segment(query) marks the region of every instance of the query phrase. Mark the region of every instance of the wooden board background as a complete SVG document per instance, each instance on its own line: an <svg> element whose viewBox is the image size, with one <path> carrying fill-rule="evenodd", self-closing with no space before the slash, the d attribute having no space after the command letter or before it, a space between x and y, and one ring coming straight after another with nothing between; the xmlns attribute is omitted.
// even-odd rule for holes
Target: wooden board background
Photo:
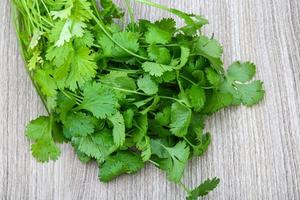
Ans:
<svg viewBox="0 0 300 200"><path fill-rule="evenodd" d="M266 94L264 101L257 106L249 109L242 107L227 109L211 117L207 122L207 129L213 133L213 143L205 156L191 161L185 175L184 182L193 187L207 177L219 176L222 181L219 188L204 199L217 200L300 200L300 194L300 9L300 0L156 0L158 2L190 12L201 13L210 20L210 25L206 29L206 33L214 33L224 46L224 60L227 65L236 59L254 61L258 67L257 77L265 82ZM124 176L107 184L100 183L97 178L98 169L95 164L84 165L79 162L70 146L66 144L61 146L62 154L56 163L42 164L37 163L30 154L29 142L24 136L24 129L26 122L45 112L25 72L22 60L18 52L17 44L10 18L9 0L0 0L0 7L0 192L0 198L15 200L94 200L179 200L184 199L184 193L179 187L166 181L165 175L152 166L148 166L136 175L130 176ZM137 16L155 19L170 15L164 12L138 4L134 6Z"/></svg>

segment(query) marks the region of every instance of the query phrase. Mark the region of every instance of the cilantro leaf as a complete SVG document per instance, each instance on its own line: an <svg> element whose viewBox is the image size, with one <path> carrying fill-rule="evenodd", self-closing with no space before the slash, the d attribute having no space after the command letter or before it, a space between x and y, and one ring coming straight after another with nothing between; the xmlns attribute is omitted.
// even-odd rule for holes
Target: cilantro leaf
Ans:
<svg viewBox="0 0 300 200"><path fill-rule="evenodd" d="M81 86L82 86L87 82L91 80L95 77L96 73L96 69L97 67L95 62L93 56L90 55L90 51L87 47L83 47L79 49L73 49L70 45L69 47L65 47L69 50L66 50L70 53L66 55L63 53L62 55L68 57L65 63L55 69L53 75L58 84L59 88L65 88L65 87L69 88L74 91L77 87L77 83ZM59 56L55 56L55 58L51 55L53 54L49 52L48 55L49 60L50 58L57 59L61 59L61 57ZM60 60L59 62L56 64L60 64ZM62 52L64 48L63 47Z"/></svg>
<svg viewBox="0 0 300 200"><path fill-rule="evenodd" d="M175 135L179 137L182 137L186 135L187 134L189 125L190 125L192 113L190 109L178 103L173 103L171 109L171 118L170 131Z"/></svg>
<svg viewBox="0 0 300 200"><path fill-rule="evenodd" d="M197 187L192 190L189 195L186 199L187 200L197 200L198 198L198 197L207 195L210 191L214 190L218 185L220 181L220 179L216 178L212 178L214 179L208 179L201 184Z"/></svg>
<svg viewBox="0 0 300 200"><path fill-rule="evenodd" d="M197 85L192 85L190 89L188 89L186 93L187 93L189 99L192 107L196 110L194 111L200 111L201 109L204 105L206 100L205 91L201 86Z"/></svg>
<svg viewBox="0 0 300 200"><path fill-rule="evenodd" d="M113 139L116 146L122 146L125 141L125 126L124 119L121 113L120 112L116 112L116 113L108 118L109 120L113 125Z"/></svg>
<svg viewBox="0 0 300 200"><path fill-rule="evenodd" d="M60 154L60 150L59 149L56 145L53 139L52 134L52 120L48 117L42 116L32 121L27 125L26 130L26 136L30 139L34 141L34 142L31 146L32 154L38 161L43 162L47 162L50 160L57 160Z"/></svg>
<svg viewBox="0 0 300 200"><path fill-rule="evenodd" d="M142 68L143 68L145 72L147 72L152 76L160 77L161 76L165 73L163 72L171 71L175 68L174 67L169 65L164 65L152 62L146 62L142 64Z"/></svg>
<svg viewBox="0 0 300 200"><path fill-rule="evenodd" d="M162 159L158 159L159 168L166 171L169 180L174 182L179 183L183 175L189 156L190 152L189 147L186 143L185 141L178 142L174 147L167 147L158 141L155 140L151 140L151 144L153 151L154 155L155 154Z"/></svg>
<svg viewBox="0 0 300 200"><path fill-rule="evenodd" d="M262 85L264 84L260 81L253 81L253 82L246 84L237 84L236 87L239 92L240 96L241 99L243 104L248 106L252 106L256 104L263 99L265 92Z"/></svg>
<svg viewBox="0 0 300 200"><path fill-rule="evenodd" d="M227 75L226 78L220 88L223 92L226 92L231 94L234 98L233 104L235 105L239 105L241 103L247 106L251 106L256 104L260 101L261 101L264 96L265 93L263 87L263 83L260 81L255 81L249 82L253 77L255 73L255 65L248 62L244 63L236 62L231 65L227 71Z"/></svg>
<svg viewBox="0 0 300 200"><path fill-rule="evenodd" d="M204 106L203 111L203 112L207 114L211 114L216 112L223 108L231 105L233 100L233 99L232 95L228 93L225 93L215 90L214 91L210 93L207 97L207 100Z"/></svg>
<svg viewBox="0 0 300 200"><path fill-rule="evenodd" d="M166 65L170 63L171 61L171 55L169 50L165 47L159 47L156 45L150 45L147 49L149 58L154 61L155 61L160 64L166 64Z"/></svg>
<svg viewBox="0 0 300 200"><path fill-rule="evenodd" d="M204 57L209 60L213 68L219 72L223 72L224 71L223 66L222 68L223 63L221 59L223 53L223 49L221 45L214 39L209 39L208 37L204 36L199 36L194 45L194 52Z"/></svg>
<svg viewBox="0 0 300 200"><path fill-rule="evenodd" d="M111 71L110 73L100 77L100 81L105 84L109 86L115 87L123 89L134 90L136 90L136 85L135 80L129 77L128 78L128 73L119 71Z"/></svg>
<svg viewBox="0 0 300 200"><path fill-rule="evenodd" d="M171 107L167 106L169 107L165 107L162 111L163 112L158 112L155 117L155 120L159 125L164 126L168 126L171 120Z"/></svg>
<svg viewBox="0 0 300 200"><path fill-rule="evenodd" d="M99 34L98 38L98 42L101 46L105 57L111 57L122 58L130 56L127 52L122 49L111 40L110 38L103 34ZM139 50L138 36L139 35L133 32L117 32L112 35L112 38L120 44L125 48L135 53Z"/></svg>
<svg viewBox="0 0 300 200"><path fill-rule="evenodd" d="M151 24L148 26L148 30L145 34L145 39L146 43L151 44L166 44L170 42L172 37L173 33L168 31L163 28L162 28L157 24Z"/></svg>
<svg viewBox="0 0 300 200"><path fill-rule="evenodd" d="M206 68L205 73L206 71L206 77L210 84L211 84L215 87L219 87L220 83L221 85L222 79L221 77L214 69L210 68Z"/></svg>
<svg viewBox="0 0 300 200"><path fill-rule="evenodd" d="M141 155L144 162L150 159L151 155L151 148L150 139L147 135L148 127L148 118L146 114L145 114L137 117L134 122L134 126L136 127L135 131L133 133L133 141L136 143L136 147L140 150L142 151Z"/></svg>
<svg viewBox="0 0 300 200"><path fill-rule="evenodd" d="M185 66L188 61L190 54L190 49L186 47L182 46L181 47L181 51L180 64L175 68L180 69Z"/></svg>
<svg viewBox="0 0 300 200"><path fill-rule="evenodd" d="M127 151L118 151L115 155L111 155L106 158L105 161L100 167L99 177L101 181L106 182L107 182L123 174L131 174L136 172L141 169L144 165L144 164L139 154Z"/></svg>
<svg viewBox="0 0 300 200"><path fill-rule="evenodd" d="M110 130L106 129L105 129L92 135L88 135L84 137L79 137L78 148L79 150L90 157L97 159L99 161L105 161L103 160L117 149L117 145L116 147L113 140L113 137Z"/></svg>
<svg viewBox="0 0 300 200"><path fill-rule="evenodd" d="M116 113L117 101L117 100L114 93L110 90L106 88L104 88L101 84L97 83L92 83L94 84L89 84L84 87L83 94L84 97L82 103L75 109L78 110L86 110L92 112L95 117L103 119L108 117L111 116Z"/></svg>
<svg viewBox="0 0 300 200"><path fill-rule="evenodd" d="M132 128L133 124L133 118L135 113L133 109L127 109L123 114L125 126L127 128Z"/></svg>
<svg viewBox="0 0 300 200"><path fill-rule="evenodd" d="M254 64L249 62L242 63L240 62L236 62L229 66L229 67L227 71L228 76L232 78L233 80L238 81L244 83L251 80L255 74L256 72L256 68Z"/></svg>
<svg viewBox="0 0 300 200"><path fill-rule="evenodd" d="M64 126L64 130L63 130L65 137L69 138L74 137L81 137L86 136L93 133L95 128L96 120L91 116L87 115L84 113L79 112L77 113L70 113L63 122Z"/></svg>
<svg viewBox="0 0 300 200"><path fill-rule="evenodd" d="M124 12L119 8L110 0L100 0L100 3L103 9L103 10L100 14L102 18L106 21L107 21L111 22L113 18L119 18L123 16L124 14Z"/></svg>
<svg viewBox="0 0 300 200"><path fill-rule="evenodd" d="M140 90L141 90L147 94L150 95L156 94L158 91L158 84L152 79L150 75L146 74L142 77L141 77L137 80L137 84Z"/></svg>
<svg viewBox="0 0 300 200"><path fill-rule="evenodd" d="M35 80L38 84L40 87L43 94L49 97L51 97L56 96L57 92L57 86L55 81L51 76L51 72L47 70L37 69L34 75Z"/></svg>
<svg viewBox="0 0 300 200"><path fill-rule="evenodd" d="M208 20L199 15L189 14L176 9L169 9L170 12L176 15L184 20L186 24L186 26L182 27L181 30L186 34L190 36L194 35L201 27L207 24L208 24Z"/></svg>

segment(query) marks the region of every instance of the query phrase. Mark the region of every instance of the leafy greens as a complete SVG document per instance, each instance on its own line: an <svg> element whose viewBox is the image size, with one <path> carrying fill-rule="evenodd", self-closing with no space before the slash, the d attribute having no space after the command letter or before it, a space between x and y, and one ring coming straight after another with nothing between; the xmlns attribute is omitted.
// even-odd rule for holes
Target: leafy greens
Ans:
<svg viewBox="0 0 300 200"><path fill-rule="evenodd" d="M135 1L167 11L183 19L186 25L178 28L174 19L168 18L153 22L143 19L135 21L134 16L129 0L125 0L131 20L131 22L123 28L115 21L124 17L124 12L110 0L13 0L13 8L14 20L22 54L27 64L27 71L49 115L42 116L32 121L27 125L26 136L33 141L31 148L33 156L40 162L59 159L60 151L57 143L70 142L82 163L96 161L100 168L99 177L101 181L107 182L123 174L137 173L148 162L166 172L168 179L182 186L187 193L187 200L193 200L205 195L219 184L219 179L215 178L207 180L191 191L181 182L188 160L195 156L203 156L211 142L211 135L203 131L205 118L225 107L242 104L248 107L257 104L264 96L263 82L253 80L256 70L255 64L248 62L236 62L229 66L228 70L224 69L222 58L223 49L217 40L204 35L200 29L209 22L201 16L187 13L144 0Z"/></svg>

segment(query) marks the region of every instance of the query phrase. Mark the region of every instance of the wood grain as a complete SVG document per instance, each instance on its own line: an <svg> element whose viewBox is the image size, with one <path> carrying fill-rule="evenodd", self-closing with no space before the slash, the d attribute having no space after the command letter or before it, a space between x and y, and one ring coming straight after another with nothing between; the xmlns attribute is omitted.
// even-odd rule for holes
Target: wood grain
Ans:
<svg viewBox="0 0 300 200"><path fill-rule="evenodd" d="M224 58L226 65L237 59L254 61L257 65L258 78L264 80L267 93L264 100L260 105L249 108L240 107L227 109L211 117L207 122L207 128L213 135L213 143L205 156L191 161L185 175L185 183L191 186L195 186L205 178L217 176L222 180L219 188L204 199L225 200L300 200L300 194L300 9L300 1L296 0L179 0L161 0L157 2L191 12L200 13L209 19L211 23L205 30L209 34L213 33L223 43L225 52ZM38 164L31 155L29 147L29 142L24 136L24 127L28 121L45 112L25 72L22 59L19 55L16 39L10 17L9 0L0 0L0 147L0 198L4 200L72 200L77 199L94 200L179 200L184 199L184 194L179 187L166 181L165 175L152 166L148 166L136 175L130 176L124 176L107 184L99 183L97 176L98 170L96 164L84 165L79 162L70 146L66 144L61 146L62 154L58 161L47 164ZM135 8L136 16L155 19L171 15L136 3Z"/></svg>

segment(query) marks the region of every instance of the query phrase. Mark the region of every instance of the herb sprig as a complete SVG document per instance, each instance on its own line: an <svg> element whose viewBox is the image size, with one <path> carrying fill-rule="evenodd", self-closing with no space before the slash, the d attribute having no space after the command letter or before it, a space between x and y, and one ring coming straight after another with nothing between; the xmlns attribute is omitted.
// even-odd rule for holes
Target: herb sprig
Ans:
<svg viewBox="0 0 300 200"><path fill-rule="evenodd" d="M26 129L26 136L33 141L31 148L33 156L40 162L59 159L60 151L57 143L68 142L73 146L80 160L85 163L95 161L99 166L99 177L101 181L107 182L123 174L137 173L147 162L165 171L169 180L179 184L186 191L188 200L194 200L207 194L219 184L219 178L208 179L194 189L189 189L181 182L188 160L195 156L201 156L206 152L211 142L211 134L204 131L206 117L225 107L240 105L251 106L256 104L264 97L263 82L252 80L257 70L252 62L235 62L225 71L222 60L223 49L217 40L206 36L200 29L209 22L200 15L190 14L145 0L134 0L136 1L171 13L184 20L185 26L177 28L174 18L165 18L154 22L144 19L135 21L133 11L129 0L124 0L131 22L123 28L115 20L124 21L124 12L110 0L12 0L13 16L22 54L26 63L26 69L49 115L42 116L30 122Z"/></svg>

